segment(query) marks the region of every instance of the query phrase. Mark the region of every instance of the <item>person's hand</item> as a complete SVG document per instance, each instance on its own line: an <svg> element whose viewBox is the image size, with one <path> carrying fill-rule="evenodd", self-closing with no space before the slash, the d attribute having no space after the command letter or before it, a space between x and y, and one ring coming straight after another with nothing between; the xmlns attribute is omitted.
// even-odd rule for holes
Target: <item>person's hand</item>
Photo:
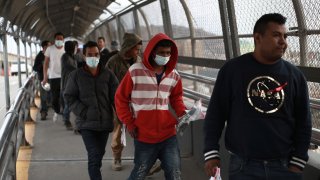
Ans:
<svg viewBox="0 0 320 180"><path fill-rule="evenodd" d="M47 78L44 77L42 82L41 82L43 85L47 83L48 82Z"/></svg>
<svg viewBox="0 0 320 180"><path fill-rule="evenodd" d="M220 160L218 159L212 159L207 161L206 160L204 168L207 175L210 177L210 176L215 177L216 171L218 166L219 168L220 166Z"/></svg>
<svg viewBox="0 0 320 180"><path fill-rule="evenodd" d="M128 129L127 128L128 132L132 138L136 138L137 136L137 127L135 127L131 130Z"/></svg>
<svg viewBox="0 0 320 180"><path fill-rule="evenodd" d="M302 173L302 169L301 171L298 167L291 165L290 164L288 168L289 170L290 171L296 173Z"/></svg>

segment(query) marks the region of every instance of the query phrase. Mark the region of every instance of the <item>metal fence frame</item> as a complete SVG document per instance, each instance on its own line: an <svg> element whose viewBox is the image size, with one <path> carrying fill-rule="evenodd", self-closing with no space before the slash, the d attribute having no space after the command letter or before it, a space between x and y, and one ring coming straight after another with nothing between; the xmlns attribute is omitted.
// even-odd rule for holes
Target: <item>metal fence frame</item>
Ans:
<svg viewBox="0 0 320 180"><path fill-rule="evenodd" d="M197 58L185 57L180 56L179 59L179 63L186 64L194 65L203 67L220 68L221 68L223 64L226 61L201 58ZM180 74L182 78L207 84L212 85L216 84L215 83L215 78L206 77L189 73L187 73L179 71ZM190 98L194 100L203 99L203 105L207 107L210 99L210 97L189 89L184 88L184 96ZM320 68L311 68L311 70L307 68L298 66L306 76L307 80L311 80L310 79L314 82L320 82L320 77L317 77L315 73L320 72ZM311 143L315 144L319 146L320 146L320 129L313 128L312 131ZM310 108L320 111L320 99L310 99Z"/></svg>
<svg viewBox="0 0 320 180"><path fill-rule="evenodd" d="M16 163L18 156L19 149L21 145L29 145L25 138L25 122L30 119L29 113L30 107L33 101L35 93L35 73L33 73L27 80L23 86L19 90L18 94L15 99L14 103L11 106L9 110L6 114L4 118L4 122L0 129L0 179L5 179L9 180L12 179L16 179Z"/></svg>

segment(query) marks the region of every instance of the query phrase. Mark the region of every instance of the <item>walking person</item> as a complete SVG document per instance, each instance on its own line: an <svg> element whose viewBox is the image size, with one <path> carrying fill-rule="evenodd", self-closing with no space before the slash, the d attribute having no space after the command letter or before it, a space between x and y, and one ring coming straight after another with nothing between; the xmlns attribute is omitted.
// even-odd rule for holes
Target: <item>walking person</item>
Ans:
<svg viewBox="0 0 320 180"><path fill-rule="evenodd" d="M69 78L69 74L74 70L77 68L77 62L75 58L75 43L72 41L66 41L64 46L65 52L61 58L61 91L63 99L63 120L67 130L73 130L70 120L70 110L65 98L63 97L63 93L65 89L67 81Z"/></svg>
<svg viewBox="0 0 320 180"><path fill-rule="evenodd" d="M84 66L73 71L68 79L64 93L64 97L70 109L76 116L76 129L79 130L86 148L88 156L88 171L91 180L101 180L102 178L101 172L102 162L109 133L113 131L113 119L114 97L116 89L118 85L118 81L112 72L105 68L98 65L99 61L99 52L97 42L90 41L85 44L83 51L84 52L86 63Z"/></svg>
<svg viewBox="0 0 320 180"><path fill-rule="evenodd" d="M84 66L82 65L86 64L85 62L85 58L79 47L78 41L75 40L73 41L75 45L75 50L74 59L76 60L77 64L77 66L78 68Z"/></svg>
<svg viewBox="0 0 320 180"><path fill-rule="evenodd" d="M61 116L60 105L60 100L61 96L60 92L61 80L61 58L62 56L65 52L63 47L64 43L64 35L60 32L59 32L54 35L55 40L55 44L48 47L45 52L45 61L43 67L43 74L44 78L43 79L42 84L46 84L49 81L51 89L52 99L52 106L55 112L53 118L54 122L55 121Z"/></svg>
<svg viewBox="0 0 320 180"><path fill-rule="evenodd" d="M113 56L119 52L118 46L118 42L117 41L113 41L112 40L111 45L110 47L111 51L106 57L107 61L108 60Z"/></svg>
<svg viewBox="0 0 320 180"><path fill-rule="evenodd" d="M35 59L35 64L34 62L33 70L37 72L39 81L42 82L43 80L43 66L45 58L44 53L46 50L49 45L50 47L50 43L48 40L44 40L41 44L42 50L37 55ZM47 103L47 93L48 93L40 84L40 97L41 109L40 107L41 120L46 120L48 110Z"/></svg>
<svg viewBox="0 0 320 180"><path fill-rule="evenodd" d="M150 40L144 52L144 57L142 62L133 64L122 80L117 90L115 98L116 100L116 109L118 117L126 126L129 133L134 139L134 145L135 149L134 156L134 167L128 179L133 180L144 179L158 158L161 162L161 167L164 171L166 180L181 180L180 153L176 135L176 130L177 120L169 110L169 103L179 118L186 114L186 110L182 97L182 83L181 78L174 68L178 60L178 51L175 43L165 34L159 33Z"/></svg>
<svg viewBox="0 0 320 180"><path fill-rule="evenodd" d="M99 63L100 63L102 67L104 67L109 59L109 55L110 51L106 48L106 44L105 39L104 37L98 37L98 40L97 41L100 53L100 59Z"/></svg>
<svg viewBox="0 0 320 180"><path fill-rule="evenodd" d="M230 154L229 180L253 180L260 179L285 180L302 180L302 173L308 159L308 150L311 134L311 118L309 106L309 98L307 82L301 71L296 67L282 58L287 47L287 33L285 25L286 18L279 13L266 14L259 18L254 27L253 33L255 46L254 51L226 62L219 72L207 111L204 124L205 136L205 146L204 150L205 162L205 170L210 177L215 175L216 167L220 167L219 146L219 140L226 121L225 145Z"/></svg>
<svg viewBox="0 0 320 180"><path fill-rule="evenodd" d="M123 42L121 46L121 50L116 54L109 59L106 65L115 75L120 83L121 81L127 72L130 66L138 61L138 60L141 61L140 57L137 55L139 55L142 44L142 40L140 37L133 33L125 33L123 38ZM114 160L112 165L112 169L116 171L118 171L122 169L121 159L122 153L124 146L121 142L122 123L119 120L117 116L115 116L114 123L114 128L112 138L111 148L112 148Z"/></svg>

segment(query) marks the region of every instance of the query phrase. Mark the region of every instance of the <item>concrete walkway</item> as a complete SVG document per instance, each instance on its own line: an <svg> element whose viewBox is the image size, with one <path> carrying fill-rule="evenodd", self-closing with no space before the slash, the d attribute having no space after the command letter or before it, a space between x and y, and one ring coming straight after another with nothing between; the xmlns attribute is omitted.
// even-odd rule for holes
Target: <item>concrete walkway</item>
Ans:
<svg viewBox="0 0 320 180"><path fill-rule="evenodd" d="M46 121L40 121L39 113L35 127L35 132L33 140L33 146L29 169L28 180L89 180L87 168L87 157L85 148L81 136L73 133L73 131L67 131L62 121L54 122L52 120L53 112L50 111ZM131 137L127 135L127 145L123 152L123 171L114 171L111 169L112 159L112 153L110 144L111 134L110 134L106 148L106 153L103 160L103 165L101 171L102 171L103 179L108 180L125 180L129 175L133 167L133 142ZM202 166L195 164L192 158L182 158L182 179L187 180L202 180L209 179L204 173ZM146 178L152 180L165 180L164 175L162 170L161 172Z"/></svg>

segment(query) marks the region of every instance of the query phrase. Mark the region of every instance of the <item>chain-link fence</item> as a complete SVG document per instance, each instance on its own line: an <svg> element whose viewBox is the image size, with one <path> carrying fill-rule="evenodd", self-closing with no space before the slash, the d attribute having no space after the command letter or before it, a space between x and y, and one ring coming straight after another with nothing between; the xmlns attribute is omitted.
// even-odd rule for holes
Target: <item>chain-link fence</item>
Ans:
<svg viewBox="0 0 320 180"><path fill-rule="evenodd" d="M233 48L238 48L240 55L254 51L254 44L252 36L253 27L258 18L267 13L280 13L287 18L286 26L288 30L288 47L283 57L286 60L297 66L311 67L320 68L320 47L318 44L320 41L320 23L319 18L320 2L315 0L288 1L290 0L242 0L226 1L224 5L222 1L208 0L170 0L167 7L159 0L157 0L132 8L137 11L137 19L135 19L132 12L125 12L119 15L121 26L117 25L115 20L108 22L110 29L110 35L118 37L123 32L116 28L121 27L124 31L135 32L138 20L140 34L145 45L154 34L161 32L169 33L177 43L180 56L193 57L196 62L198 58L203 58L215 60L225 60L233 55L228 56L227 53L234 52ZM211 77L215 77L218 70L213 68L188 65L178 64L177 68L181 71ZM212 85L191 81L193 80L184 80L183 84L185 88L189 88L205 95L211 95L212 89ZM308 82L310 98L320 98L320 82ZM312 110L313 114L314 126L320 121L316 110ZM165 10L169 11L170 21L161 16ZM165 24L170 22L172 32L166 32ZM239 47L228 44L228 40L232 42L237 41ZM228 19L231 11L234 10L234 19ZM236 34L230 38L230 34L224 34L226 33ZM224 31L224 28L231 28Z"/></svg>

